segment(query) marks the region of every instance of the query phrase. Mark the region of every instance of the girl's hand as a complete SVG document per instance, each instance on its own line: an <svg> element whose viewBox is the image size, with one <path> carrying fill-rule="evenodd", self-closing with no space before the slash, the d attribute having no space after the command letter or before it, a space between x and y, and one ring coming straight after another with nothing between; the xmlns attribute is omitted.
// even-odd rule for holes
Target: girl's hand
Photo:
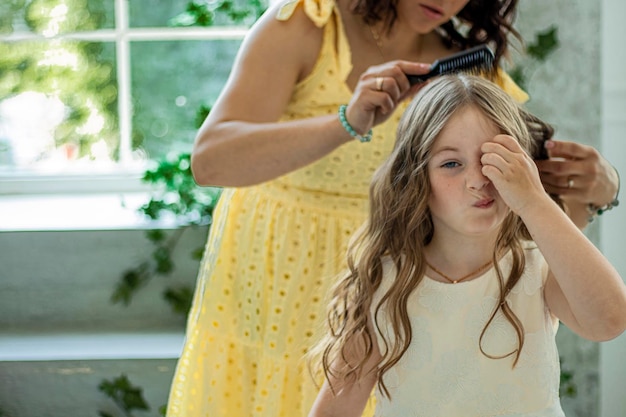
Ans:
<svg viewBox="0 0 626 417"><path fill-rule="evenodd" d="M373 127L387 120L393 113L399 103L414 96L426 83L411 86L406 74L420 75L429 72L430 65L398 60L371 67L362 74L356 86L351 100L346 110L346 118L357 133L362 134L367 132Z"/></svg>
<svg viewBox="0 0 626 417"><path fill-rule="evenodd" d="M525 152L514 138L508 135L501 134L494 137L492 141L486 142L481 147L483 154L480 161L483 165L482 172L493 184L503 200L519 216L529 204L534 204L544 197L549 199L542 185L536 165L530 156Z"/></svg>

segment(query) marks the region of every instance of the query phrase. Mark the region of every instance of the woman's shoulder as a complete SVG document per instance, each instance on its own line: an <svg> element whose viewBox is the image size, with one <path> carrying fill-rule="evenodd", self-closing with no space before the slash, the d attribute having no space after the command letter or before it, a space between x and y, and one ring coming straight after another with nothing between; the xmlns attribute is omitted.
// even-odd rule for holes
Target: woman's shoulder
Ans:
<svg viewBox="0 0 626 417"><path fill-rule="evenodd" d="M324 28L319 26L306 10L306 4L315 0L285 1L283 0L271 6L253 26L245 39L240 52L244 59L240 62L246 63L246 67L252 67L254 72L258 70L257 65L278 66L282 69L289 68L293 69L295 77L282 77L286 79L302 78L311 71L317 60L323 41ZM275 69L265 71L276 74ZM247 64L251 56L252 66ZM318 18L322 16L320 11Z"/></svg>
<svg viewBox="0 0 626 417"><path fill-rule="evenodd" d="M499 68L496 75L495 82L516 101L521 104L526 103L529 99L528 95L511 77L508 73L501 68Z"/></svg>
<svg viewBox="0 0 626 417"><path fill-rule="evenodd" d="M305 17L318 27L324 26L328 21L332 15L335 7L335 1L331 0L285 0L280 2L277 6L276 18L279 20L284 21L294 18L299 19Z"/></svg>

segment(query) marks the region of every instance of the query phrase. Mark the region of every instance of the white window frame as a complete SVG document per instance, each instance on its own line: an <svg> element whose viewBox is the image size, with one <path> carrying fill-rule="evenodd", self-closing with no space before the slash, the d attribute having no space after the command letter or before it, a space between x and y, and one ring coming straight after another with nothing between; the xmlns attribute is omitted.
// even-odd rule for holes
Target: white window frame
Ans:
<svg viewBox="0 0 626 417"><path fill-rule="evenodd" d="M131 164L131 135L132 137L130 43L140 41L227 40L242 40L249 28L242 26L186 27L129 28L129 21L127 0L115 0L115 28L72 33L66 33L51 37L30 33L15 33L3 39L10 41L65 39L71 40L114 42L116 46L116 65L118 85L118 102L120 154L118 163L113 171L104 173L72 174L0 173L0 196L15 195L92 193L109 193L139 191L146 191L147 187L140 180L147 166L139 166Z"/></svg>

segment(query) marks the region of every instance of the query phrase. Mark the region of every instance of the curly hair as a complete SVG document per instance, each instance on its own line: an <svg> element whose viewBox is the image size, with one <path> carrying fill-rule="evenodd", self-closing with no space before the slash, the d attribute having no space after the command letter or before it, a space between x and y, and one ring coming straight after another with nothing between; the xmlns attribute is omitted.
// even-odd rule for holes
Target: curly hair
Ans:
<svg viewBox="0 0 626 417"><path fill-rule="evenodd" d="M433 237L434 228L428 202L430 191L428 168L432 146L447 123L459 110L470 106L477 109L496 125L501 132L515 137L526 152L532 155L537 152L537 142L544 137L537 135L539 125L545 125L545 131L551 131L548 125L523 110L504 92L492 82L476 76L458 74L441 77L423 88L413 100L400 121L394 150L385 162L375 173L370 186L370 211L368 219L355 235L348 250L348 269L333 288L329 305L327 323L329 330L326 336L313 351L320 361L326 378L349 382L358 380L369 372L375 372L379 388L385 395L389 395L382 376L397 363L408 348L413 336L408 313L408 300L423 278L426 266L423 251ZM484 356L496 359L515 355L513 366L517 364L524 342L524 332L520 321L507 303L506 297L522 276L525 266L523 242L532 238L519 216L510 211L500 229L493 252L492 258L499 284L499 300L480 336L479 347ZM517 349L503 356L491 356L482 349L482 340L485 332L499 310L516 330L518 341ZM506 279L498 264L499 256L507 251L512 253L512 267ZM378 333L381 358L371 370L365 366L372 357L375 339L374 332ZM389 289L380 290L385 269L394 268ZM391 325L391 336L386 336L379 325L382 316ZM357 360L350 359L355 351L360 353ZM533 134L528 127L528 122L534 123Z"/></svg>
<svg viewBox="0 0 626 417"><path fill-rule="evenodd" d="M495 67L499 66L502 58L508 56L509 36L513 34L521 43L522 39L518 31L514 29L513 24L516 17L517 0L470 0L462 10L451 20L440 26L439 31L449 47L455 46L461 49L467 49L480 44L487 44L494 48L495 60ZM361 16L366 23L370 24L383 20L388 30L392 27L398 17L397 6L398 0L356 0L353 4L352 10L356 14Z"/></svg>

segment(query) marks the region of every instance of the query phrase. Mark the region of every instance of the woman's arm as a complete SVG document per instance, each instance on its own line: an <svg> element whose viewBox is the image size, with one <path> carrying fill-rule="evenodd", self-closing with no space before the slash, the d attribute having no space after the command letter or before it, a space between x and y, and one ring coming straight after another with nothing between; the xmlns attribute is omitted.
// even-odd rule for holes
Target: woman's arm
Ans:
<svg viewBox="0 0 626 417"><path fill-rule="evenodd" d="M337 113L302 120L278 123L291 97L296 84L312 71L321 48L323 29L316 27L300 6L286 22L275 19L275 8L266 12L253 27L243 43L226 86L197 135L192 154L192 173L200 185L243 186L256 184L275 178L312 163L353 138L346 131L339 121ZM390 116L398 102L410 96L417 89L411 88L404 73L422 74L428 71L428 65L397 61L370 68L360 77L346 113L348 121L358 133L364 133ZM375 80L381 73L385 75L385 91L379 91Z"/></svg>
<svg viewBox="0 0 626 417"><path fill-rule="evenodd" d="M315 160L350 138L332 116L284 124L276 123L286 107L296 83L310 71L320 50L322 39L322 29L316 27L299 7L290 20L278 21L275 17L276 9L269 9L253 27L242 44L230 76L219 98L197 134L192 155L192 171L197 182L202 185L218 185L229 186L248 185L283 174Z"/></svg>

